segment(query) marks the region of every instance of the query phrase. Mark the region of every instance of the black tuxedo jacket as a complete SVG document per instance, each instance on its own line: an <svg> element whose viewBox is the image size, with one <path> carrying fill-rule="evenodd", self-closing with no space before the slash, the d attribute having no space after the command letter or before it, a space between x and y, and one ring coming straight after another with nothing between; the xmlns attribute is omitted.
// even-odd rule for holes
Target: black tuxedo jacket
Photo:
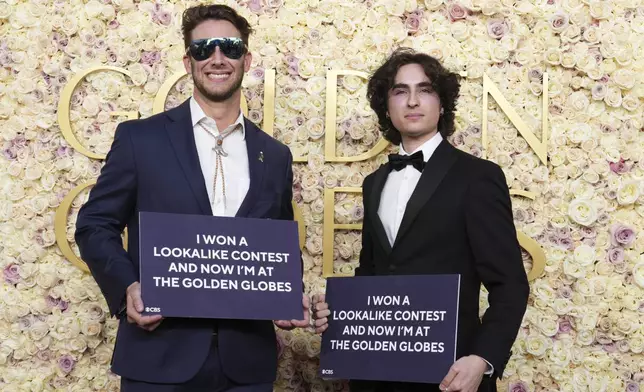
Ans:
<svg viewBox="0 0 644 392"><path fill-rule="evenodd" d="M495 367L493 377L485 376L479 391L495 391L495 380L501 377L526 310L529 288L513 221L510 196L503 172L496 164L462 152L443 140L429 160L409 201L393 246L389 242L378 214L381 194L390 170L389 165L384 165L364 179L363 188L365 217L363 222L362 249L356 276L382 275L461 274L461 281L457 351L457 358L474 354L485 359ZM481 320L479 316L479 298L482 283L489 292L489 307ZM352 382L352 390L360 390L366 383ZM382 385L373 387L374 383L367 390L382 390ZM417 390L408 387L400 390ZM424 391L431 390L425 384Z"/></svg>

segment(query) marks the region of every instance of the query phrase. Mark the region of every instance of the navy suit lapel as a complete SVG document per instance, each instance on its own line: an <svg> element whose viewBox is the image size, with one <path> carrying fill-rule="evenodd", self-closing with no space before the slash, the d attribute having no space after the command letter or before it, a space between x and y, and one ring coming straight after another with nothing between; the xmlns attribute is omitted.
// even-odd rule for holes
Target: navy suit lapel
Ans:
<svg viewBox="0 0 644 392"><path fill-rule="evenodd" d="M262 188L266 165L270 164L271 157L265 154L264 149L265 140L260 135L261 130L251 122L244 118L245 130L245 139L247 148L250 183L248 192L241 205L236 215L238 217L246 217L254 204Z"/></svg>
<svg viewBox="0 0 644 392"><path fill-rule="evenodd" d="M166 131L169 137L176 156L188 180L190 187L203 214L208 215L212 215L212 210L210 204L200 163L196 146L190 112L189 99L173 110L169 110L167 114L171 121L166 126Z"/></svg>

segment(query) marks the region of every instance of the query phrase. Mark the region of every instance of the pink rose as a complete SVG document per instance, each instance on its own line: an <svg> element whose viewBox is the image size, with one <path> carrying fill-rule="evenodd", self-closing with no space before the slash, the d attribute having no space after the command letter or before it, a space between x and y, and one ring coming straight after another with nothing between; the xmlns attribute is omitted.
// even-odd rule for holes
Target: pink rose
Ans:
<svg viewBox="0 0 644 392"><path fill-rule="evenodd" d="M617 264L625 262L624 261L624 252L623 248L619 247L614 247L616 248L612 248L607 251L607 261L613 264Z"/></svg>
<svg viewBox="0 0 644 392"><path fill-rule="evenodd" d="M463 133L458 133L452 137L452 144L456 147L460 147L465 145Z"/></svg>
<svg viewBox="0 0 644 392"><path fill-rule="evenodd" d="M612 339L611 339L604 333L603 333L600 332L596 334L596 341L601 344L603 345L607 345L613 343Z"/></svg>
<svg viewBox="0 0 644 392"><path fill-rule="evenodd" d="M549 106L549 113L553 115L560 115L563 113L563 109L561 106L556 104L553 104Z"/></svg>
<svg viewBox="0 0 644 392"><path fill-rule="evenodd" d="M6 282L13 285L13 284L17 284L20 280L19 270L19 266L15 264L10 264L4 268L3 274Z"/></svg>
<svg viewBox="0 0 644 392"><path fill-rule="evenodd" d="M521 208L519 208L515 211L514 215L515 221L522 223L524 223L525 222L527 218L527 214L525 210Z"/></svg>
<svg viewBox="0 0 644 392"><path fill-rule="evenodd" d="M550 19L550 23L553 30L558 32L562 31L568 26L569 22L569 18L567 14L561 13L555 13Z"/></svg>
<svg viewBox="0 0 644 392"><path fill-rule="evenodd" d="M274 11L276 11L283 6L283 1L281 0L267 0L266 3L267 7Z"/></svg>
<svg viewBox="0 0 644 392"><path fill-rule="evenodd" d="M611 227L611 242L613 246L627 246L633 243L635 238L635 234L633 229L625 225L621 224L616 224Z"/></svg>
<svg viewBox="0 0 644 392"><path fill-rule="evenodd" d="M143 64L151 66L161 60L161 53L157 51L144 51L141 56L140 62Z"/></svg>
<svg viewBox="0 0 644 392"><path fill-rule="evenodd" d="M316 41L320 39L321 37L319 30L315 29L311 29L309 32L309 39L313 40L311 41Z"/></svg>
<svg viewBox="0 0 644 392"><path fill-rule="evenodd" d="M595 238L596 236L596 232L594 228L590 227L581 227L580 230L585 238Z"/></svg>
<svg viewBox="0 0 644 392"><path fill-rule="evenodd" d="M572 330L572 326L569 320L562 320L559 324L559 333L568 333Z"/></svg>
<svg viewBox="0 0 644 392"><path fill-rule="evenodd" d="M49 362L52 358L52 354L50 350L46 349L45 350L39 351L36 353L36 357L42 361Z"/></svg>
<svg viewBox="0 0 644 392"><path fill-rule="evenodd" d="M591 95L594 100L603 100L605 97L607 93L607 89L605 85L603 84L597 83L592 87L591 91Z"/></svg>
<svg viewBox="0 0 644 392"><path fill-rule="evenodd" d="M259 67L255 68L251 71L251 73L252 77L258 79L263 79L265 74L265 72L263 68Z"/></svg>
<svg viewBox="0 0 644 392"><path fill-rule="evenodd" d="M512 392L527 392L530 390L529 389L526 383L522 381L518 381L509 385L509 391Z"/></svg>
<svg viewBox="0 0 644 392"><path fill-rule="evenodd" d="M249 2L248 0L247 6L251 12L256 13L261 13L263 8L261 0L250 0Z"/></svg>
<svg viewBox="0 0 644 392"><path fill-rule="evenodd" d="M449 18L452 22L459 20L465 19L467 17L468 13L467 9L463 7L459 4L454 2L455 3L450 3L447 9Z"/></svg>
<svg viewBox="0 0 644 392"><path fill-rule="evenodd" d="M610 342L612 343L605 344L604 343L603 348L606 352L610 353L613 353L617 351L617 347L616 347L614 342Z"/></svg>
<svg viewBox="0 0 644 392"><path fill-rule="evenodd" d="M530 69L528 73L528 78L532 81L538 82L541 83L543 79L543 73L541 70L537 69Z"/></svg>
<svg viewBox="0 0 644 392"><path fill-rule="evenodd" d="M364 210L362 206L356 206L352 211L352 219L355 221L361 221L364 217Z"/></svg>
<svg viewBox="0 0 644 392"><path fill-rule="evenodd" d="M157 16L161 24L167 26L171 24L172 20L172 14L168 12L164 11L159 13L158 12Z"/></svg>
<svg viewBox="0 0 644 392"><path fill-rule="evenodd" d="M499 40L508 33L510 29L508 23L504 20L497 20L493 19L489 21L487 26L488 30L488 34L493 38Z"/></svg>
<svg viewBox="0 0 644 392"><path fill-rule="evenodd" d="M604 225L608 223L610 219L610 216L605 212L601 212L603 213L600 213L597 219L597 223L600 225Z"/></svg>
<svg viewBox="0 0 644 392"><path fill-rule="evenodd" d="M406 18L405 22L405 26L408 32L412 33L416 33L419 29L420 25L420 18L415 14L411 14Z"/></svg>
<svg viewBox="0 0 644 392"><path fill-rule="evenodd" d="M619 174L623 174L628 172L631 168L623 159L619 159L621 160L618 162L613 162L609 163L610 168L614 173Z"/></svg>
<svg viewBox="0 0 644 392"><path fill-rule="evenodd" d="M66 374L68 374L74 369L75 365L75 360L69 355L63 355L58 361L59 368Z"/></svg>
<svg viewBox="0 0 644 392"><path fill-rule="evenodd" d="M33 322L33 320L32 316L24 316L26 317L21 317L18 321L19 330L24 331L28 330L31 326Z"/></svg>
<svg viewBox="0 0 644 392"><path fill-rule="evenodd" d="M480 135L482 131L480 126L478 125L471 125L465 130L471 135L476 136Z"/></svg>
<svg viewBox="0 0 644 392"><path fill-rule="evenodd" d="M470 149L470 154L478 158L482 157L482 150L479 146L475 145L472 145Z"/></svg>
<svg viewBox="0 0 644 392"><path fill-rule="evenodd" d="M572 290L569 286L564 286L566 285L562 286L558 289L558 294L563 298L568 299L572 298L573 291Z"/></svg>
<svg viewBox="0 0 644 392"><path fill-rule="evenodd" d="M572 250L574 246L573 242L571 238L564 237L560 237L557 241L557 245L561 246L564 249Z"/></svg>

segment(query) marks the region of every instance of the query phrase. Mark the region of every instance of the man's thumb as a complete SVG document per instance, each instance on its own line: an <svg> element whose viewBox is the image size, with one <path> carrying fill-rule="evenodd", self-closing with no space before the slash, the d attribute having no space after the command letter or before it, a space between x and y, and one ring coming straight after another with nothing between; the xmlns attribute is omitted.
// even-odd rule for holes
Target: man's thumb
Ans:
<svg viewBox="0 0 644 392"><path fill-rule="evenodd" d="M133 299L134 306L137 312L141 313L142 311L143 313L144 308L142 300L139 296L135 296Z"/></svg>

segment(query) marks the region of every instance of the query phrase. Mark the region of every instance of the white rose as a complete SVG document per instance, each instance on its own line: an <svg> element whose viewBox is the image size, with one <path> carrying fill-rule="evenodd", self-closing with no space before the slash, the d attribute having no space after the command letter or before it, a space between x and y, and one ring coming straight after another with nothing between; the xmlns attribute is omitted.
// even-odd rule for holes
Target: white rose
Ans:
<svg viewBox="0 0 644 392"><path fill-rule="evenodd" d="M633 204L639 198L640 194L640 185L639 181L630 181L620 185L617 194L617 200L620 205L626 205Z"/></svg>
<svg viewBox="0 0 644 392"><path fill-rule="evenodd" d="M612 81L620 88L624 90L628 90L634 87L637 78L635 73L629 69L623 69L623 68L616 71L612 73Z"/></svg>
<svg viewBox="0 0 644 392"><path fill-rule="evenodd" d="M574 261L581 265L587 266L595 262L597 256L596 253L595 248L585 244L578 246L574 251Z"/></svg>
<svg viewBox="0 0 644 392"><path fill-rule="evenodd" d="M526 351L530 354L536 357L542 357L551 344L549 340L545 337L541 335L532 335L527 337L525 342L526 344Z"/></svg>
<svg viewBox="0 0 644 392"><path fill-rule="evenodd" d="M604 99L604 102L609 106L617 108L617 107L621 106L622 102L622 95L620 89L619 89L615 87L612 86L608 87L606 95Z"/></svg>
<svg viewBox="0 0 644 392"><path fill-rule="evenodd" d="M592 202L588 200L578 199L574 199L570 204L568 210L568 215L577 223L584 226L589 226L593 224L596 220L598 216L598 213Z"/></svg>

